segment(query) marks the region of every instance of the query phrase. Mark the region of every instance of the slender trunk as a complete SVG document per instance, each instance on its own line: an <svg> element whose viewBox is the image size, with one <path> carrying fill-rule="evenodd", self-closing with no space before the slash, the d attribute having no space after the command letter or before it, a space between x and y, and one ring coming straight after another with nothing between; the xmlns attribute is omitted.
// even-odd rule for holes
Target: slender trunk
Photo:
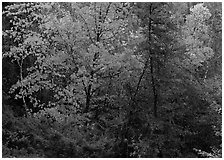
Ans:
<svg viewBox="0 0 224 160"><path fill-rule="evenodd" d="M22 98L24 106L25 111L25 115L27 115L28 110L25 98L24 91L23 93L24 89L24 86L22 80L23 82L23 67L22 69L23 64L23 59L22 59L20 64L18 60L17 62L20 68L20 78L22 93Z"/></svg>
<svg viewBox="0 0 224 160"><path fill-rule="evenodd" d="M147 59L148 60L146 60L144 68L142 74L140 75L138 83L135 91L133 100L135 100L137 94L140 86L141 81L143 77L148 66L149 58L148 56Z"/></svg>
<svg viewBox="0 0 224 160"><path fill-rule="evenodd" d="M131 110L129 112L127 118L128 120L126 126L126 130L124 135L125 135L123 138L125 137L126 138L128 131L128 127L131 123L132 119L131 119L133 115L134 113L135 115L136 109L135 101L140 85L140 84L142 80L148 66L149 58L148 56L147 59L145 63L145 65L143 69L142 73L139 78L135 92L133 97L130 103Z"/></svg>
<svg viewBox="0 0 224 160"><path fill-rule="evenodd" d="M150 56L150 65L151 81L153 93L153 105L154 117L157 117L157 96L155 83L154 70L153 56L151 51L151 49L149 54ZM151 36L152 26L152 22L151 18L149 18L148 29L148 35L149 47L151 47ZM150 6L149 10L150 12L150 16L152 13L152 6Z"/></svg>
<svg viewBox="0 0 224 160"><path fill-rule="evenodd" d="M91 90L92 86L93 85L89 84L87 89L86 96L86 105L85 112L88 112L89 111L91 96Z"/></svg>
<svg viewBox="0 0 224 160"><path fill-rule="evenodd" d="M90 107L91 100L92 94L92 83L94 76L94 69L96 65L96 61L99 57L99 52L98 52L94 54L93 63L92 70L90 74L90 80L87 88L86 89L86 105L85 112L88 112ZM98 24L97 26L97 21L95 16L96 32L96 42L100 42L100 36L102 32L101 24L99 23ZM99 18L99 22L100 22L102 23L102 18L101 7L100 9Z"/></svg>
<svg viewBox="0 0 224 160"><path fill-rule="evenodd" d="M154 99L153 98L153 103L154 117L157 117L157 96L155 83L154 70L153 72L154 68L153 63L153 59L154 58L150 57L150 66L151 80L153 93Z"/></svg>

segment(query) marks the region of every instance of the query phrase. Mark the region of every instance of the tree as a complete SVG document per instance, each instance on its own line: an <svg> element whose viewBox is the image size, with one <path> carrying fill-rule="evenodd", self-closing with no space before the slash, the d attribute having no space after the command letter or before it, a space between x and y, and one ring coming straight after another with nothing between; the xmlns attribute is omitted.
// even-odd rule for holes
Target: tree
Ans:
<svg viewBox="0 0 224 160"><path fill-rule="evenodd" d="M220 46L221 34L220 26L215 26L221 22L220 14L221 8L213 9L218 4L210 3L167 3L163 2L155 3L110 2L106 3L89 2L85 3L60 3L43 2L39 3L13 3L4 8L3 17L5 21L10 21L10 25L3 27L4 96L3 109L3 154L7 157L77 157L197 157L206 156L215 157L220 156L221 146L221 72L220 65L216 64L221 54ZM22 102L25 116L16 114L15 110L19 104L9 103L15 98ZM11 74L6 73L7 68L13 71L14 79L10 80Z"/></svg>

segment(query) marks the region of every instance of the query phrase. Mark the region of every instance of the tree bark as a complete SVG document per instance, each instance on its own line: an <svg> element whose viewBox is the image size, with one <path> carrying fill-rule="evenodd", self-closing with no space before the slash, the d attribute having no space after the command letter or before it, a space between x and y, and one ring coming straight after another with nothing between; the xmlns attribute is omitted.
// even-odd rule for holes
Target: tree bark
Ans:
<svg viewBox="0 0 224 160"><path fill-rule="evenodd" d="M150 57L150 66L151 80L153 93L154 100L153 98L153 103L154 117L157 117L157 98L156 87L154 73L153 58L154 57Z"/></svg>
<svg viewBox="0 0 224 160"><path fill-rule="evenodd" d="M23 82L23 67L22 69L23 65L23 59L21 59L21 63L20 64L18 60L17 62L20 68L20 78L22 93L22 98L24 106L25 112L25 116L27 116L28 109L27 106L24 93L23 94L24 86L22 80Z"/></svg>
<svg viewBox="0 0 224 160"><path fill-rule="evenodd" d="M86 96L86 105L85 112L88 112L89 111L91 96L91 84L89 84L87 89Z"/></svg>
<svg viewBox="0 0 224 160"><path fill-rule="evenodd" d="M148 38L149 48L150 48L149 50L150 54L149 52L150 58L150 70L151 80L153 95L153 105L154 117L157 117L157 96L155 83L154 70L153 55L151 51L151 38L152 24L152 20L151 18L147 19L149 20L148 27ZM149 17L151 16L152 12L152 3L149 9Z"/></svg>

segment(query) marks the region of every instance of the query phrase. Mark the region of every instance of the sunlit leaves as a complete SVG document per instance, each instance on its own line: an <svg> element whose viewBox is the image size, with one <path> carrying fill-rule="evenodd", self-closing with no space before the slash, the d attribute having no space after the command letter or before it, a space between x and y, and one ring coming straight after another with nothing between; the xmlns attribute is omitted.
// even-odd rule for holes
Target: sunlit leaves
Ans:
<svg viewBox="0 0 224 160"><path fill-rule="evenodd" d="M74 3L71 10L66 10L61 3L43 3L44 15L38 17L37 13L35 16L42 19L38 32L32 31L26 33L27 37L23 38L24 42L20 43L22 47L29 46L32 48L31 53L37 56L36 62L32 68L28 69L29 73L28 77L24 77L23 83L19 83L13 88L21 87L19 84L23 85L27 91L26 95L30 95L40 90L44 87L48 87L50 89L54 88L59 93L55 95L57 99L72 100L73 102L78 99L84 100L85 87L92 85L93 90L94 89L101 86L100 78L98 75L106 75L108 71L116 71L124 67L127 73L134 66L138 67L137 60L133 57L131 49L124 49L128 41L133 41L131 45L133 46L141 41L141 34L137 34L129 39L128 38L129 33L127 29L128 20L119 19L119 15L114 14L118 4L104 3L82 3ZM25 34L17 30L15 30L8 35L14 35L14 38L18 34L25 36ZM24 17L17 20L21 23L21 28L25 27L22 23L28 22ZM20 48L14 48L11 53L18 53ZM121 52L123 51L129 58L125 58ZM39 78L35 75L44 76L46 78ZM63 79L67 80L66 84L62 84ZM26 51L25 47L21 51L27 52Z"/></svg>
<svg viewBox="0 0 224 160"><path fill-rule="evenodd" d="M197 4L192 8L190 9L191 13L189 16L188 14L186 20L186 24L183 28L183 32L184 42L187 48L186 47L187 52L184 54L188 55L191 64L197 67L201 65L204 62L211 58L214 54L212 49L210 48L209 43L210 38L208 35L209 30L208 29L207 21L211 16L211 15L208 9L201 4Z"/></svg>

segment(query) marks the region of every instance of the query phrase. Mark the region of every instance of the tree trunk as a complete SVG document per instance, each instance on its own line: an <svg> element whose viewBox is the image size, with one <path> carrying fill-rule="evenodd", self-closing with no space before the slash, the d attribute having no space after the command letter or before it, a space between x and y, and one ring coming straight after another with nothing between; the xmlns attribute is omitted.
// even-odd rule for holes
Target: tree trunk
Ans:
<svg viewBox="0 0 224 160"><path fill-rule="evenodd" d="M88 112L89 111L91 96L91 84L89 84L87 89L86 98L86 105L85 112Z"/></svg>
<svg viewBox="0 0 224 160"><path fill-rule="evenodd" d="M27 116L28 109L27 106L24 93L23 92L24 88L23 84L22 80L23 82L23 67L22 69L23 65L23 59L22 59L20 64L18 60L17 62L20 68L20 78L22 93L22 98L24 106L25 112L25 116Z"/></svg>
<svg viewBox="0 0 224 160"><path fill-rule="evenodd" d="M154 117L157 117L157 96L155 82L154 73L153 69L154 71L153 63L153 59L154 58L150 57L150 66L151 80L153 93L154 100L153 98L153 103Z"/></svg>
<svg viewBox="0 0 224 160"><path fill-rule="evenodd" d="M155 83L154 70L153 56L151 50L149 49L150 51L149 56L150 54L150 69L151 81L153 93L153 103L154 117L157 117L157 96ZM148 27L148 35L149 47L150 49L151 47L151 36L152 26L152 22L151 18L147 19L149 20ZM152 13L152 3L149 9L150 14L149 17Z"/></svg>

